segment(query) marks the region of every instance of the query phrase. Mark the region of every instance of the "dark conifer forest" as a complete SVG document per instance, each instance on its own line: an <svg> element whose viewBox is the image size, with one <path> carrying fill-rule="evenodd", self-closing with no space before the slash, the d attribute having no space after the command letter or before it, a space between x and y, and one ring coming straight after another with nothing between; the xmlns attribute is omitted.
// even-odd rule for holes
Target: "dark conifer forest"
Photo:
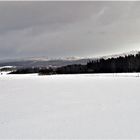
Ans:
<svg viewBox="0 0 140 140"><path fill-rule="evenodd" d="M136 72L140 72L140 53L135 54L137 55L132 55L120 56L116 58L111 58L105 59L103 58L95 60L90 61L85 65L80 65L82 64L76 65L78 64L73 65L69 65L57 68L50 71L46 70L40 70L39 74L69 74L92 73L119 73Z"/></svg>
<svg viewBox="0 0 140 140"><path fill-rule="evenodd" d="M121 56L117 58L100 59L96 61L92 61L87 63L87 69L92 71L94 73L113 73L130 72L140 72L140 53L139 53L135 55L130 55L123 57Z"/></svg>

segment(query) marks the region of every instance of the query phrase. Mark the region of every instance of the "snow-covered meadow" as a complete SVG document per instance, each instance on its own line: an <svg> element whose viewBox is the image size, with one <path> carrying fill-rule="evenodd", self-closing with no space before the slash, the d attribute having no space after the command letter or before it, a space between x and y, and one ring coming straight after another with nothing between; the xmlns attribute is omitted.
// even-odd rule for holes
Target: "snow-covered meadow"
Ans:
<svg viewBox="0 0 140 140"><path fill-rule="evenodd" d="M24 138L35 139L33 138L40 139L44 138L53 139L53 138L60 139L77 139L110 138L130 138L128 139L140 138L140 79L139 74L99 74L71 75L61 75L39 76L37 74L29 75L0 75L0 139L26 139Z"/></svg>

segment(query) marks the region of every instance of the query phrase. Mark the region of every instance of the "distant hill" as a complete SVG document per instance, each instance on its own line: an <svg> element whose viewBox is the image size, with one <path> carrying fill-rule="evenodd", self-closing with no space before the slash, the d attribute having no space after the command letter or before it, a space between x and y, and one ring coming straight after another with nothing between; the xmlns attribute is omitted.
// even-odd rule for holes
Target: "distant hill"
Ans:
<svg viewBox="0 0 140 140"><path fill-rule="evenodd" d="M72 60L68 59L70 60L63 59L65 60L61 59L57 59L55 60L26 60L12 61L4 62L0 62L0 67L5 66L11 66L22 67L26 68L31 67L59 67L67 65L78 64L87 64L85 63L89 62L90 59L80 59Z"/></svg>
<svg viewBox="0 0 140 140"><path fill-rule="evenodd" d="M22 67L26 68L35 67L60 67L68 65L78 64L85 65L90 61L92 61L103 58L103 59L114 58L121 57L119 56L124 57L130 55L130 54L135 55L139 53L139 51L131 51L129 52L120 54L116 54L104 56L96 58L77 58L73 57L64 59L63 58L59 59L53 59L37 58L33 58L17 60L10 60L2 61L1 59L0 63L0 67L7 66L14 66L18 68Z"/></svg>

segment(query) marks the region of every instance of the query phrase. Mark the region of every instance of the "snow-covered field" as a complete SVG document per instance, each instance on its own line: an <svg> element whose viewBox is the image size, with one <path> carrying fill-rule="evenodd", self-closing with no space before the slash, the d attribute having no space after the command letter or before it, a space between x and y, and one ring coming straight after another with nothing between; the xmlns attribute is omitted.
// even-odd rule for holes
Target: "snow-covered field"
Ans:
<svg viewBox="0 0 140 140"><path fill-rule="evenodd" d="M102 75L98 74L94 75L90 74L84 75L63 75L41 76L37 76L37 74L29 75L0 75L0 139L23 139L27 138L32 139L40 139L44 138L53 139L53 138L60 139L89 139L98 138L102 139L104 138L108 139L123 138L129 139L140 138L140 79L139 74L104 74Z"/></svg>

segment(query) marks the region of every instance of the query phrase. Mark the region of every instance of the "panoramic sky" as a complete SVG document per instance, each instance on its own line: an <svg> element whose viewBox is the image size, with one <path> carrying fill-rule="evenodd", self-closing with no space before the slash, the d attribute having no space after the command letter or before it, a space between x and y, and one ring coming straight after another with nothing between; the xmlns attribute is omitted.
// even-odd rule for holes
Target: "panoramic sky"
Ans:
<svg viewBox="0 0 140 140"><path fill-rule="evenodd" d="M110 1L111 2L104 1L74 2L75 1L67 2L50 2L46 1L42 2L26 2L28 1L20 2L2 2L1 0L0 5L0 59L13 59L17 58L40 57L52 58L69 57L92 57L96 56L126 52L133 50L140 50L140 2L124 2L120 1L116 2Z"/></svg>

